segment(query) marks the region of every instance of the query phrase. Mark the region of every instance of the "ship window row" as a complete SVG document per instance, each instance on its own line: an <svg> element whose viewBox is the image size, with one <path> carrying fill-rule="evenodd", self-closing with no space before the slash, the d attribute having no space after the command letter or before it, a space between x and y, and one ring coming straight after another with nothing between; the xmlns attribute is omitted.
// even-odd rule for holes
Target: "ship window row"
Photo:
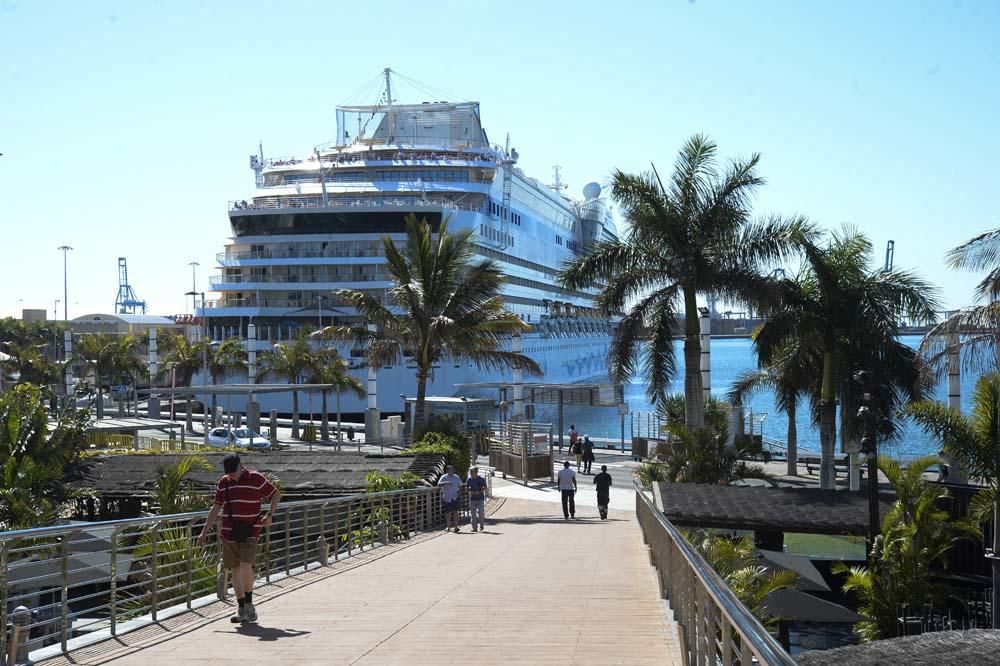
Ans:
<svg viewBox="0 0 1000 666"><path fill-rule="evenodd" d="M501 242L508 246L514 246L514 237L509 234L504 234L497 230L493 229L481 224L480 227L480 236L495 242Z"/></svg>
<svg viewBox="0 0 1000 666"><path fill-rule="evenodd" d="M509 284L528 287L552 293L560 294L564 296L572 296L584 298L593 299L593 295L580 291L567 289L550 284L515 276L507 275L505 281Z"/></svg>
<svg viewBox="0 0 1000 666"><path fill-rule="evenodd" d="M498 217L502 216L503 207L498 203L490 199L489 206L489 211L491 216ZM517 226L521 226L521 215L512 211L510 213L510 222Z"/></svg>
<svg viewBox="0 0 1000 666"><path fill-rule="evenodd" d="M226 293L223 298L217 301L209 301L209 308L244 307L307 308L312 307L350 306L349 302L339 295L327 292L318 294L311 292L294 291L290 292L268 292L266 296L261 296L253 293L237 292ZM377 299L381 302L392 302L392 298L387 298L386 289L366 289L361 291Z"/></svg>
<svg viewBox="0 0 1000 666"><path fill-rule="evenodd" d="M384 255L384 246L381 240L352 240L350 241L332 241L319 243L287 245L288 246L256 244L251 245L249 251L229 249L224 256L226 260L286 258L347 257L371 257Z"/></svg>
<svg viewBox="0 0 1000 666"><path fill-rule="evenodd" d="M228 270L221 276L213 276L211 280L213 284L230 283L289 283L302 282L306 283L337 282L386 281L388 277L384 264L367 264L365 265L349 265L322 267L307 267L297 270L285 270L261 268L248 271Z"/></svg>
<svg viewBox="0 0 1000 666"><path fill-rule="evenodd" d="M329 183L408 182L424 181L429 182L470 182L470 176L468 170L428 169L420 170L385 170L363 171L339 171L325 175L324 180ZM320 183L319 175L315 173L307 174L270 175L265 178L265 186L293 185L299 183Z"/></svg>

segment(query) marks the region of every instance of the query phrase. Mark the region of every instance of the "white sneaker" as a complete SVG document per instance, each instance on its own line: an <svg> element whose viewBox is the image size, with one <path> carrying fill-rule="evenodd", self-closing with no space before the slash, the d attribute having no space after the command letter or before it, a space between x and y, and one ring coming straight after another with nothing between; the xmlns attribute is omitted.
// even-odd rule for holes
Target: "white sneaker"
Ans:
<svg viewBox="0 0 1000 666"><path fill-rule="evenodd" d="M245 608L241 605L234 614L230 618L230 623L237 624L242 622L246 619L245 612Z"/></svg>
<svg viewBox="0 0 1000 666"><path fill-rule="evenodd" d="M252 603L245 604L244 613L244 617L245 621L250 622L257 622L257 613L255 608Z"/></svg>

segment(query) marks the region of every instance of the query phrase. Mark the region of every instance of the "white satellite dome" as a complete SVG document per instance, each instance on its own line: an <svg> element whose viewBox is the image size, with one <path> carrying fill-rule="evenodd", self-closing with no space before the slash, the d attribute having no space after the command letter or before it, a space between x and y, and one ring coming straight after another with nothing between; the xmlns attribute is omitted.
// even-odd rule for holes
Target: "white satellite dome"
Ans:
<svg viewBox="0 0 1000 666"><path fill-rule="evenodd" d="M586 200L593 200L599 198L602 190L601 186L596 182L589 182L583 189L583 193Z"/></svg>

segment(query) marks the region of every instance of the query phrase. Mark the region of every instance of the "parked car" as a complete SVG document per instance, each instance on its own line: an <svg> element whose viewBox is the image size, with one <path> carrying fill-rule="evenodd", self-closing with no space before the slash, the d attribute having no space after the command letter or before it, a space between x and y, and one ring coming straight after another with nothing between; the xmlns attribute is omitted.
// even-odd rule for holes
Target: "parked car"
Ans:
<svg viewBox="0 0 1000 666"><path fill-rule="evenodd" d="M267 438L247 428L239 428L232 430L225 428L216 428L209 431L208 441L209 445L215 447L227 447L232 446L251 449L251 441L253 449L266 449L270 448L270 443Z"/></svg>

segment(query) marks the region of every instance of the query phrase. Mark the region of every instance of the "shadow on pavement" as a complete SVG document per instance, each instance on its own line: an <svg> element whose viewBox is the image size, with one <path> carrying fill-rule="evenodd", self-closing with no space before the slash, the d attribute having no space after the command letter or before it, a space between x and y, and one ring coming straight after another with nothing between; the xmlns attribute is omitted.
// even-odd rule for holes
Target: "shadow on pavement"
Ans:
<svg viewBox="0 0 1000 666"><path fill-rule="evenodd" d="M260 641L264 641L268 642L286 638L295 638L310 634L310 631L289 630L272 627L268 627L253 623L245 623L237 626L237 632L243 635L255 637Z"/></svg>
<svg viewBox="0 0 1000 666"><path fill-rule="evenodd" d="M602 522L598 516L589 516L566 519L561 516L528 516L526 517L502 518L493 518L493 522L499 525L504 523L517 524L593 524Z"/></svg>

